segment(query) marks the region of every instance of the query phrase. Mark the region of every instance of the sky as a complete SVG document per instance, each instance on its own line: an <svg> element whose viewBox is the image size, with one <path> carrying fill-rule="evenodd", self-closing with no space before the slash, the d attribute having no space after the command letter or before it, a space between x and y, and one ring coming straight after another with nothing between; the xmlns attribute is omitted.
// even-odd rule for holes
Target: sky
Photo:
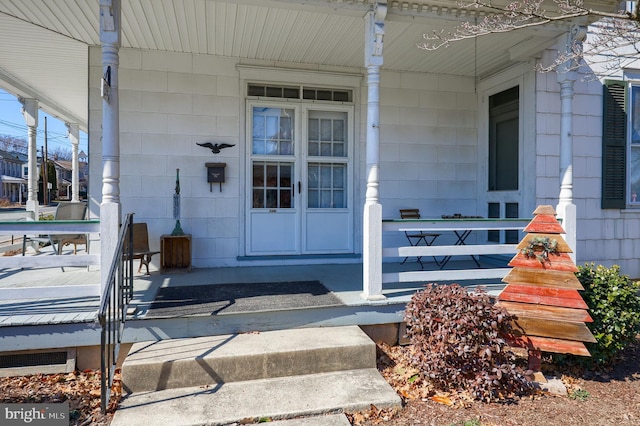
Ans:
<svg viewBox="0 0 640 426"><path fill-rule="evenodd" d="M0 135L9 135L22 138L27 139L27 126L21 111L22 105L15 96L1 89L0 90ZM39 110L37 138L37 147L39 151L44 144L44 118L47 117L47 147L49 153L59 149L71 152L71 142L67 135L67 130L65 123ZM88 154L87 145L87 134L80 131L79 151L83 151Z"/></svg>

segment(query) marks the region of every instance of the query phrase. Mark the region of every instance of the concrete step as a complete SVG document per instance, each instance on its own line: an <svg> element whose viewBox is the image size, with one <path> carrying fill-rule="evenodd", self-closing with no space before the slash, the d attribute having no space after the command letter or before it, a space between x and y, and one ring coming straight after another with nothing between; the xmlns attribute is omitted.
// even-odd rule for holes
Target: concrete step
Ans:
<svg viewBox="0 0 640 426"><path fill-rule="evenodd" d="M354 369L376 368L376 351L374 342L357 326L341 327L312 328L217 336L212 336L138 343L133 345L122 367L123 386L126 392L139 392L208 385L269 378L302 375Z"/></svg>
<svg viewBox="0 0 640 426"><path fill-rule="evenodd" d="M198 425L225 425L246 421L293 419L290 424L294 425L307 423L298 422L298 418L364 410L369 408L372 404L379 408L401 407L401 400L375 368L328 372L324 373L236 382L205 386L136 393L129 395L122 401L111 422L110 426L163 425L181 426ZM313 417L303 421L314 422L307 424L342 425L344 421L331 417Z"/></svg>

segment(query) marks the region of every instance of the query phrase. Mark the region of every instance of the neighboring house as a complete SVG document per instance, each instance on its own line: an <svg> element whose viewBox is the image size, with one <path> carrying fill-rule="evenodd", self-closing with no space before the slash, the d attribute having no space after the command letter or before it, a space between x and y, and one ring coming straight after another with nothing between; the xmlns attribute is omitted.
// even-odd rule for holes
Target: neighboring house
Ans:
<svg viewBox="0 0 640 426"><path fill-rule="evenodd" d="M72 182L72 162L67 160L61 160L54 158L53 162L55 166L57 185L57 195L58 199L71 200L71 189L70 189Z"/></svg>
<svg viewBox="0 0 640 426"><path fill-rule="evenodd" d="M103 196L148 225L153 246L174 227L173 204L177 168L180 172L181 227L193 236L193 266L204 267L341 262L359 262L370 247L370 224L379 218L398 218L398 208L418 207L425 218L457 213L490 217L530 217L537 204L559 205L562 217L566 206L576 206L576 261L621 265L623 272L640 278L640 200L634 198L635 184L623 182L619 202L611 204L601 169L603 83L563 74L535 72L535 64L572 44L570 22L470 40L430 53L415 48L423 34L475 18L454 1L373 2L336 0L248 2L229 0L122 4L123 25L121 43L106 21L101 36L97 0L79 6L75 1L61 1L42 18L42 2L28 3L19 13L6 1L0 0L0 37L28 32L33 36L0 45L0 68L20 76L22 66L47 70L28 78L39 89L27 94L6 74L0 74L0 84L15 93L37 99L43 107L53 108L52 96L65 108L59 115L89 131L89 197L92 216L99 216ZM209 185L206 163L224 163L225 183ZM626 162L630 183L637 174L633 142ZM15 49L34 52L24 64L11 61ZM616 10L617 1L586 2L602 10ZM232 144L216 154L198 143ZM115 108L120 121L112 130L103 128ZM400 236L385 236L392 245Z"/></svg>
<svg viewBox="0 0 640 426"><path fill-rule="evenodd" d="M26 185L26 181L23 176L23 167L26 162L26 155L20 153L4 151L0 150L0 199L5 199L13 203L23 203L23 194Z"/></svg>

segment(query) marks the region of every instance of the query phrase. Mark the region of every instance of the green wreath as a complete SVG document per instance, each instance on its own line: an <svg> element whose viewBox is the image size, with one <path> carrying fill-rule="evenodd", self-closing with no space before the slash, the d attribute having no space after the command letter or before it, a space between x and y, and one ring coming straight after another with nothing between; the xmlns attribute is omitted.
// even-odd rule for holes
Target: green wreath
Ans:
<svg viewBox="0 0 640 426"><path fill-rule="evenodd" d="M559 253L557 248L558 244L557 240L546 237L533 237L529 242L528 246L522 249L521 252L526 258L536 258L541 263L549 262L549 255L552 254L558 255Z"/></svg>

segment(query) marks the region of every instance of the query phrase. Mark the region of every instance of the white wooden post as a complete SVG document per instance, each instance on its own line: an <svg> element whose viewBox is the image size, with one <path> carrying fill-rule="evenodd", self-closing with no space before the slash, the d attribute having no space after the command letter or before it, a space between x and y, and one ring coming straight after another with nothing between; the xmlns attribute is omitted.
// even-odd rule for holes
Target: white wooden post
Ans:
<svg viewBox="0 0 640 426"><path fill-rule="evenodd" d="M384 21L388 7L383 3L377 3L372 11L368 12L365 18L365 66L367 70L368 101L367 114L366 148L367 180L366 197L363 212L363 297L369 300L385 299L382 293L382 207L379 201L379 103L380 67L383 62L383 51Z"/></svg>
<svg viewBox="0 0 640 426"><path fill-rule="evenodd" d="M120 24L120 0L100 0L100 38L102 45L102 63L103 67L102 96L102 198L100 207L101 251L101 284L103 291L108 282L108 275L117 244L121 214L119 179L120 175L119 148L119 117L118 84L119 49L121 37Z"/></svg>
<svg viewBox="0 0 640 426"><path fill-rule="evenodd" d="M34 220L38 220L38 208L39 206L37 192L38 194L38 176L36 139L38 122L38 101L34 99L26 99L20 98L19 101L23 104L22 113L28 128L28 193L26 205L26 211L32 215Z"/></svg>
<svg viewBox="0 0 640 426"><path fill-rule="evenodd" d="M570 255L573 261L576 262L576 245L577 239L576 230L576 207L573 201L573 133L572 129L573 109L572 105L574 94L574 84L577 77L576 72L578 61L573 59L561 65L557 71L557 80L560 85L561 111L560 148L560 185L559 202L556 209L559 218L562 218L562 224L566 233L564 238L573 251ZM586 34L586 28L575 24L559 44L559 51L566 54L570 54L580 48Z"/></svg>
<svg viewBox="0 0 640 426"><path fill-rule="evenodd" d="M75 202L79 202L79 161L78 157L79 135L79 127L77 124L73 124L65 123L68 130L69 136L70 141L72 145L72 194L71 201Z"/></svg>

